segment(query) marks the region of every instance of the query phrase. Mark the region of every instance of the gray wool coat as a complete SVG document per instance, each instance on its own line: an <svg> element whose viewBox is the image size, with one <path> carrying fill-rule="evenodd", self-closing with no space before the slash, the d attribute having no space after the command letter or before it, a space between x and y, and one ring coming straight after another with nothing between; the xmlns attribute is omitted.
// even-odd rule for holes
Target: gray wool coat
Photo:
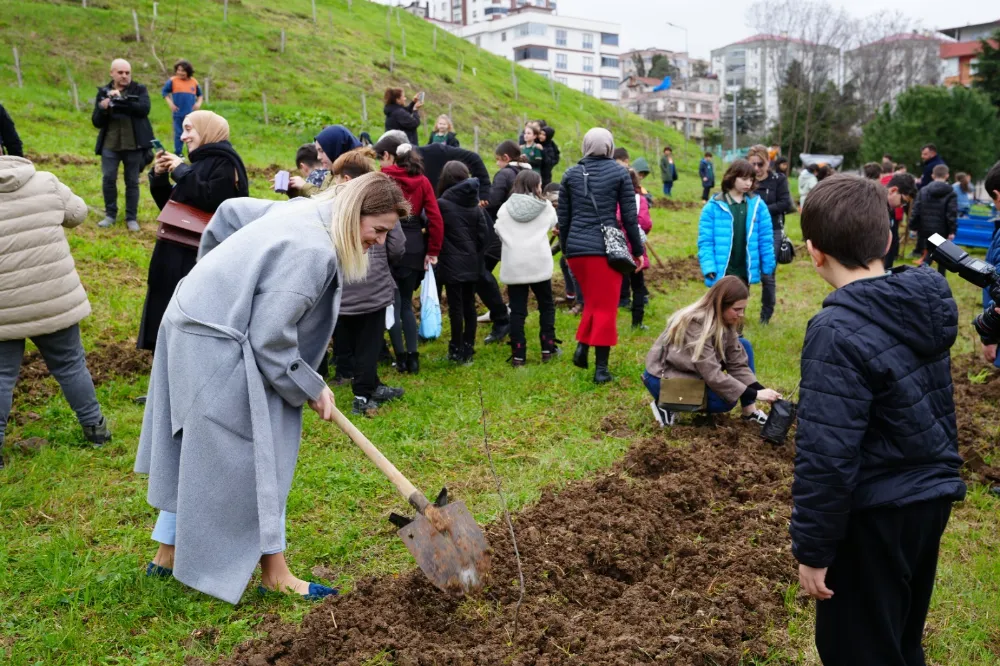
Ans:
<svg viewBox="0 0 1000 666"><path fill-rule="evenodd" d="M219 246L205 253L174 293L160 328L134 471L149 474L148 502L156 508L178 514L174 577L188 586L231 603L238 603L262 554L281 552L283 514L294 472L301 437L302 405L321 394L326 384L316 370L333 332L340 300L337 258L328 231L333 202L285 202L280 205L246 199L227 200L217 213L223 219L257 220L250 225L233 224L234 233L213 235Z"/></svg>

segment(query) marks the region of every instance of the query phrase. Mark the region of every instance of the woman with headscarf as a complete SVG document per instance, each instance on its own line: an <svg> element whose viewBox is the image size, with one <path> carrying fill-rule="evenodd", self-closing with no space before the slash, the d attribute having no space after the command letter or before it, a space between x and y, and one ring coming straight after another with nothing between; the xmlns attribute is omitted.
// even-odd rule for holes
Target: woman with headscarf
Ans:
<svg viewBox="0 0 1000 666"><path fill-rule="evenodd" d="M299 176L294 176L289 179L289 197L299 196L311 197L328 189L336 183L332 171L333 164L341 155L360 147L362 143L345 127L341 125L332 125L324 128L315 138L315 147L317 151L317 157L328 172L321 185L314 185Z"/></svg>
<svg viewBox="0 0 1000 666"><path fill-rule="evenodd" d="M149 475L148 503L161 511L152 538L161 544L146 575L173 579L235 605L259 563L263 588L316 599L336 593L330 588L293 576L284 557L286 507L300 446L303 408L307 403L323 420L334 420L334 395L316 370L336 326L343 285L362 281L367 275L370 249L381 244L410 209L398 187L384 174L369 173L336 188L333 197L275 202L247 198L225 202L209 226L221 223L225 233L206 233L198 263L172 296L160 332L160 348L155 357L134 471Z"/></svg>
<svg viewBox="0 0 1000 666"><path fill-rule="evenodd" d="M170 200L213 214L223 202L231 198L248 196L248 177L243 162L229 141L229 124L223 117L211 111L198 110L185 117L181 139L188 147L190 164L186 164L181 157L164 152L158 154L149 175L150 192L159 208L163 209ZM176 286L192 270L197 258L197 249L157 237L149 265L147 293L137 343L137 348L154 351L161 320Z"/></svg>
<svg viewBox="0 0 1000 666"><path fill-rule="evenodd" d="M583 294L584 306L576 337L579 344L573 356L574 365L586 369L589 364L589 347L595 346L595 384L607 383L613 379L608 367L610 348L617 343L617 309L623 276L607 262L603 226L616 226L616 212L620 209L621 222L630 246L638 261L644 247L638 224L635 191L627 170L613 159L614 144L612 133L603 128L593 128L586 133L583 142L583 159L564 173L558 207L558 222L561 248Z"/></svg>

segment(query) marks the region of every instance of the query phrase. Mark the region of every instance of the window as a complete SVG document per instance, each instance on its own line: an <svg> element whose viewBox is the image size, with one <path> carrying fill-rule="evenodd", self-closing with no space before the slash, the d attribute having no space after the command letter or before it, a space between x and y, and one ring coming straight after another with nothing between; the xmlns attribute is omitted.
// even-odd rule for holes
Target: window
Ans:
<svg viewBox="0 0 1000 666"><path fill-rule="evenodd" d="M534 35L535 36L545 36L547 33L547 26L543 24L533 23L526 23L515 27L516 35L521 37Z"/></svg>
<svg viewBox="0 0 1000 666"><path fill-rule="evenodd" d="M506 42L507 40L507 34L504 30L504 32L501 32L501 40L502 42Z"/></svg>
<svg viewBox="0 0 1000 666"><path fill-rule="evenodd" d="M563 76L555 76L555 81L563 85L568 85L568 81L567 77Z"/></svg>
<svg viewBox="0 0 1000 666"><path fill-rule="evenodd" d="M587 49L593 49L593 35L589 33L584 33L582 37L582 48Z"/></svg>
<svg viewBox="0 0 1000 666"><path fill-rule="evenodd" d="M619 83L617 79L602 78L602 90L618 90Z"/></svg>
<svg viewBox="0 0 1000 666"><path fill-rule="evenodd" d="M616 57L602 56L601 61L601 67L619 68L619 59Z"/></svg>
<svg viewBox="0 0 1000 666"><path fill-rule="evenodd" d="M472 17L475 19L477 16L477 10L473 10L472 13Z"/></svg>
<svg viewBox="0 0 1000 666"><path fill-rule="evenodd" d="M615 34L607 33L601 33L601 42L603 45L614 46L619 46L619 35Z"/></svg>
<svg viewBox="0 0 1000 666"><path fill-rule="evenodd" d="M532 46L530 47L526 47L516 48L514 51L514 61L533 60L539 60L548 61L548 49L544 47L538 47Z"/></svg>
<svg viewBox="0 0 1000 666"><path fill-rule="evenodd" d="M594 94L593 80L588 79L583 82L583 91L585 94L592 95Z"/></svg>
<svg viewBox="0 0 1000 666"><path fill-rule="evenodd" d="M556 30L556 46L567 46L567 30Z"/></svg>
<svg viewBox="0 0 1000 666"><path fill-rule="evenodd" d="M564 70L568 69L568 58L567 54L556 54L556 69Z"/></svg>
<svg viewBox="0 0 1000 666"><path fill-rule="evenodd" d="M583 59L583 72L594 72L594 61L593 57L585 56Z"/></svg>

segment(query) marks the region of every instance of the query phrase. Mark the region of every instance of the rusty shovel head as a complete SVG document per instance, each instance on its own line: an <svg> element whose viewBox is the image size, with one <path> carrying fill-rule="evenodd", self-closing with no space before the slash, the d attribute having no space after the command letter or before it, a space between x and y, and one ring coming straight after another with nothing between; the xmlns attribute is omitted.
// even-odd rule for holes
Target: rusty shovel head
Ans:
<svg viewBox="0 0 1000 666"><path fill-rule="evenodd" d="M420 514L397 532L423 572L436 587L453 596L459 596L480 591L484 586L491 562L492 550L487 542L484 533L462 501L440 506L429 505L426 510L430 517Z"/></svg>

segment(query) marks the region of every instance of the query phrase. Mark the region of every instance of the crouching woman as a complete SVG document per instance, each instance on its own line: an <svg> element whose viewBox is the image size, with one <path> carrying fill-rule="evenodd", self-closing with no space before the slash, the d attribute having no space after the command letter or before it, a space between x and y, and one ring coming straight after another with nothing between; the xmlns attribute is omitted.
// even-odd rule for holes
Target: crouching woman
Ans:
<svg viewBox="0 0 1000 666"><path fill-rule="evenodd" d="M149 475L148 502L161 511L153 537L162 544L146 573L173 577L188 586L233 604L238 602L259 561L264 588L316 598L332 594L332 589L296 578L285 563L285 509L299 451L303 406L307 404L325 420L333 420L334 395L316 371L335 328L342 285L365 278L369 249L384 240L408 207L399 189L387 176L372 173L349 182L333 200L296 200L279 205L247 199L224 203L219 216L229 207L255 218L202 257L176 289L160 325L135 470Z"/></svg>
<svg viewBox="0 0 1000 666"><path fill-rule="evenodd" d="M747 285L738 277L728 276L720 279L696 302L674 313L647 356L643 381L653 398L651 408L660 426L673 425L676 411L699 411L711 414L730 412L739 402L742 407L742 419L762 424L767 420L764 412L755 408L757 401L771 403L782 397L775 391L764 387L756 380L752 345L739 332L749 294Z"/></svg>

